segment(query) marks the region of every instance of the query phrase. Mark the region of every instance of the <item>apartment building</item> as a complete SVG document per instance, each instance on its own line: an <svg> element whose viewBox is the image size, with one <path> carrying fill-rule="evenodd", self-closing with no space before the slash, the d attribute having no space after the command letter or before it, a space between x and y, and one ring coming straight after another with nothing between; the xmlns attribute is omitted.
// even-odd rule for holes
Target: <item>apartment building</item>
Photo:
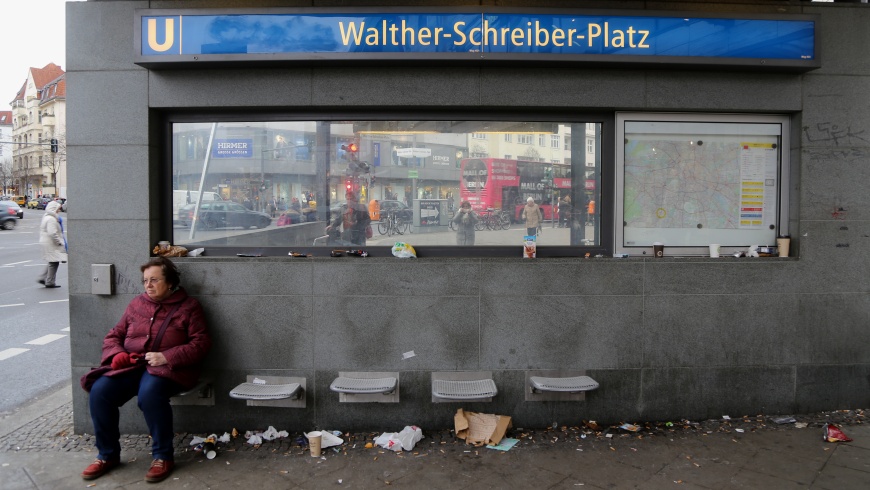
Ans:
<svg viewBox="0 0 870 490"><path fill-rule="evenodd" d="M11 103L13 126L12 130L13 152L11 171L16 193L32 196L47 194L65 196L66 190L65 124L66 116L66 85L65 72L56 64L50 63L42 68L29 68L26 80Z"/></svg>

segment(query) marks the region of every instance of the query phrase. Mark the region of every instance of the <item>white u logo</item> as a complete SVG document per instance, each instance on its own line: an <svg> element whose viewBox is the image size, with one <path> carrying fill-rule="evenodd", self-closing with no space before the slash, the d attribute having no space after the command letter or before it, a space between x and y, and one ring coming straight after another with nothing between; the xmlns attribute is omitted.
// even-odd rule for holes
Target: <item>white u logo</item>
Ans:
<svg viewBox="0 0 870 490"><path fill-rule="evenodd" d="M157 42L157 19L148 19L147 25L148 29L148 44L151 49L157 52L164 52L170 49L174 43L174 19L169 18L164 19L165 25L165 39L162 44Z"/></svg>

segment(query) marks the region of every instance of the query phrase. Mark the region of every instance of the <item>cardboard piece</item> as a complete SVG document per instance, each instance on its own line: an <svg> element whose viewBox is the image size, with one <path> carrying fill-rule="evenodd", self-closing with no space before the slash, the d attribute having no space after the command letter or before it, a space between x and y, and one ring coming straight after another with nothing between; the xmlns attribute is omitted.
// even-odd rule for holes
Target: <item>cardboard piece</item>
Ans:
<svg viewBox="0 0 870 490"><path fill-rule="evenodd" d="M489 445L498 445L500 441L504 438L507 430L512 426L511 417L502 415L486 414L471 412L465 412L460 407L454 417L455 431L457 437L464 440L468 443L476 446Z"/></svg>

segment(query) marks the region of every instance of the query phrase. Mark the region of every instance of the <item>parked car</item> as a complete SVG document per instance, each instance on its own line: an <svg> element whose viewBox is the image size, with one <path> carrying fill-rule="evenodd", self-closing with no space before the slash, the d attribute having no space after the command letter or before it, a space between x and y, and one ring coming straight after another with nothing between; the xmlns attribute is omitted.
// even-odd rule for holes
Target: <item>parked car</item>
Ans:
<svg viewBox="0 0 870 490"><path fill-rule="evenodd" d="M52 198L48 197L40 197L37 201L37 205L34 207L37 209L42 209L44 210L47 204L53 200Z"/></svg>
<svg viewBox="0 0 870 490"><path fill-rule="evenodd" d="M17 223L17 220L23 218L23 211L14 201L0 201L0 228L7 230L14 229Z"/></svg>
<svg viewBox="0 0 870 490"><path fill-rule="evenodd" d="M35 198L31 199L26 202L26 208L29 209L36 209L39 202L39 200Z"/></svg>
<svg viewBox="0 0 870 490"><path fill-rule="evenodd" d="M15 196L13 200L17 205L21 206L25 206L27 201L27 200L26 196Z"/></svg>
<svg viewBox="0 0 870 490"><path fill-rule="evenodd" d="M231 201L213 201L201 203L199 213L199 225L208 229L237 227L248 228L252 227L265 228L271 223L271 218L268 214L248 209L242 205ZM189 225L193 220L193 215L196 204L189 204L179 209L179 220L185 225Z"/></svg>

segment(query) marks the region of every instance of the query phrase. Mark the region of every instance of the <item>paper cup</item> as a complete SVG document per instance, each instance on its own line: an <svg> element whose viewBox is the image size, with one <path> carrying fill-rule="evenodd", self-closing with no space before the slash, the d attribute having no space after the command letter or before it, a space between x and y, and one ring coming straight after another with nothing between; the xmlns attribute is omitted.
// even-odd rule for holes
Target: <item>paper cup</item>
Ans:
<svg viewBox="0 0 870 490"><path fill-rule="evenodd" d="M203 444L203 452L207 459L214 459L217 454L215 444L210 442Z"/></svg>
<svg viewBox="0 0 870 490"><path fill-rule="evenodd" d="M786 237L780 237L782 238L777 238L778 256L781 257L789 257L790 238Z"/></svg>
<svg viewBox="0 0 870 490"><path fill-rule="evenodd" d="M162 251L164 251L169 250L170 246L170 242L166 241L159 241L158 244L159 249Z"/></svg>
<svg viewBox="0 0 870 490"><path fill-rule="evenodd" d="M711 244L709 245L710 257L715 258L721 257L720 256L721 244Z"/></svg>
<svg viewBox="0 0 870 490"><path fill-rule="evenodd" d="M306 434L309 442L310 454L313 457L317 457L321 456L322 433L319 431L314 431Z"/></svg>

